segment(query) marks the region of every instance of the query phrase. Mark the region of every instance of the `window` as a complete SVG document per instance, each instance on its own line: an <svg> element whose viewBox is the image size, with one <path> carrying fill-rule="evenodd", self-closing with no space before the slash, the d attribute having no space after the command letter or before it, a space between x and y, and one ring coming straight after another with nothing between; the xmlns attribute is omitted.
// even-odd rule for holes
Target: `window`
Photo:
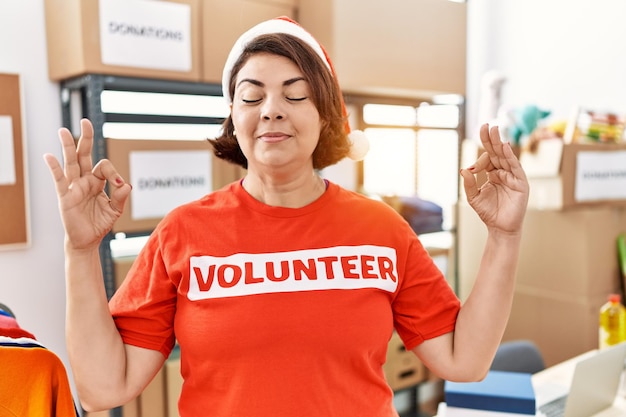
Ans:
<svg viewBox="0 0 626 417"><path fill-rule="evenodd" d="M444 216L444 229L451 229L453 225L453 209L458 199L459 191L459 145L463 127L462 119L463 101L461 96L451 95L430 100L411 100L349 96L345 99L356 114L351 115L360 129L364 130L370 141L370 151L363 161L361 190L368 195L382 196L416 196L435 203L442 207Z"/></svg>

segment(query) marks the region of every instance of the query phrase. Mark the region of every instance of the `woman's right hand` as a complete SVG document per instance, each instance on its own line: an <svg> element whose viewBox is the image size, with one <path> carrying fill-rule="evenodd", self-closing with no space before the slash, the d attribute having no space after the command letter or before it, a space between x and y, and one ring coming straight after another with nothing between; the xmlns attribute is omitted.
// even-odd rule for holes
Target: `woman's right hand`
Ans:
<svg viewBox="0 0 626 417"><path fill-rule="evenodd" d="M103 159L94 166L92 160L93 138L94 134L93 127L89 120L83 118L80 123L81 133L77 147L70 131L64 127L59 130L59 138L61 142L64 161L64 168L52 154L43 155L55 182L60 212L66 234L66 248L75 250L92 249L99 246L100 242L123 212L124 205L131 191L131 185L126 183L109 160ZM108 181L109 195L103 190Z"/></svg>

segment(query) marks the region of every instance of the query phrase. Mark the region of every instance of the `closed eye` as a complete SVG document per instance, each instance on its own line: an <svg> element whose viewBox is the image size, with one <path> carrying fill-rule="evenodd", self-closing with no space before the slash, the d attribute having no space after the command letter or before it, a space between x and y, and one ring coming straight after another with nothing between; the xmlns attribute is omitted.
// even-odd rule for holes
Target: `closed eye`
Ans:
<svg viewBox="0 0 626 417"><path fill-rule="evenodd" d="M296 102L303 101L307 99L307 97L295 98L287 97L287 100Z"/></svg>
<svg viewBox="0 0 626 417"><path fill-rule="evenodd" d="M257 103L261 101L261 98L257 99L243 99L241 100L245 103L252 104Z"/></svg>

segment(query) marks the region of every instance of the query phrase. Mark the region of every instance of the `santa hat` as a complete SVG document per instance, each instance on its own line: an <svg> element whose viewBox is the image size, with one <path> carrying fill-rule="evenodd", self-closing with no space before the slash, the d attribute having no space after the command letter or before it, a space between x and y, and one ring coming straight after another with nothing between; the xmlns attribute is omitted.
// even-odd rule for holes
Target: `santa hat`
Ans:
<svg viewBox="0 0 626 417"><path fill-rule="evenodd" d="M228 56L224 67L222 81L222 88L223 94L229 105L233 102L229 92L229 83L233 67L243 52L246 46L254 39L261 35L275 33L283 33L291 35L298 38L306 43L315 51L325 64L331 73L333 77L337 80L334 68L328 55L322 45L308 32L296 22L286 16L282 16L258 24L242 34L235 43ZM363 132L359 130L351 130L348 120L346 107L342 97L341 99L342 111L346 121L345 126L347 135L351 145L348 157L354 160L362 160L365 156L369 149L369 143L367 138Z"/></svg>

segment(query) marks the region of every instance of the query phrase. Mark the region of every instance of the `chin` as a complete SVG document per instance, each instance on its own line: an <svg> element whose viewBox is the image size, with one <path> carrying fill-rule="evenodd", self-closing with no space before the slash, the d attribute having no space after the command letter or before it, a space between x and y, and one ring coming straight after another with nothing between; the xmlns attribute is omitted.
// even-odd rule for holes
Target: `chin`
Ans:
<svg viewBox="0 0 626 417"><path fill-rule="evenodd" d="M253 165L262 169L266 169L268 168L273 169L288 168L295 169L295 167L301 167L306 164L312 165L312 158L304 159L294 158L293 155L285 156L287 155L266 155L262 158L256 159ZM249 160L249 167L251 165Z"/></svg>

